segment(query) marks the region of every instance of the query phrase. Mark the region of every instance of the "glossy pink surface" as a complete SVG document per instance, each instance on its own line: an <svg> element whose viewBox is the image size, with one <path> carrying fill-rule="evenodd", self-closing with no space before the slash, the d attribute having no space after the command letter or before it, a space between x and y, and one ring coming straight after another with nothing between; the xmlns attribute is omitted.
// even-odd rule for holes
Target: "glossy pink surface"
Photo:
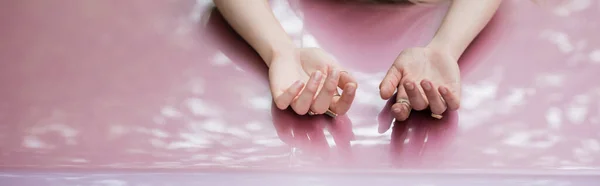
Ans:
<svg viewBox="0 0 600 186"><path fill-rule="evenodd" d="M0 111L0 166L2 170L24 169L29 170L182 170L205 171L224 170L341 171L401 173L406 172L536 174L600 175L600 88L597 81L600 70L600 21L600 2L590 0L542 1L535 4L531 1L505 0L495 17L460 60L463 77L462 109L438 121L431 120L426 114L416 114L407 122L395 124L394 130L378 134L378 123L391 121L384 110L385 101L380 100L377 87L389 65L403 48L423 45L431 38L445 11L445 6L375 5L329 1L272 1L274 12L285 28L300 46L319 46L330 52L358 79L360 85L354 105L348 114L333 121L324 117L300 117L272 108L266 77L266 68L255 53L230 28L207 0L130 1L72 1L64 0L42 1L21 0L17 1L0 1Z"/></svg>

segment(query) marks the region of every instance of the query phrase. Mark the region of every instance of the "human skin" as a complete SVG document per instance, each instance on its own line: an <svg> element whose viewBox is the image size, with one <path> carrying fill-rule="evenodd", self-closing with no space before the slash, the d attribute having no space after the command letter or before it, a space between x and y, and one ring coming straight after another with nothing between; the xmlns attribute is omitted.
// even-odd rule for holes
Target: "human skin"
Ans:
<svg viewBox="0 0 600 186"><path fill-rule="evenodd" d="M384 99L389 99L397 92L396 103L391 107L396 119L401 121L407 119L412 109L417 110L430 109L433 114L441 114L448 110L455 110L459 108L461 92L460 74L457 61L468 46L490 20L500 5L501 0L485 0L481 1L465 0L451 0L449 9L444 18L434 37L426 46L405 49L400 54L388 71L380 85L380 96Z"/></svg>
<svg viewBox="0 0 600 186"><path fill-rule="evenodd" d="M291 39L283 29L274 16L266 0L214 0L215 4L224 17L237 33L243 37L257 52L269 68L269 75L271 91L274 101L279 109L287 109L290 105L297 114L303 115L311 111L317 114L325 113L328 109L338 114L345 114L352 104L357 86L356 80L338 64L325 52L320 49L312 48L296 48ZM337 87L342 89L342 94L338 96Z"/></svg>
<svg viewBox="0 0 600 186"><path fill-rule="evenodd" d="M242 36L257 52L269 68L269 75L271 90L274 101L279 109L285 109L291 106L296 113L303 115L310 111L317 113L323 113L329 109L339 114L343 114L348 111L353 100L357 85L353 77L343 71L342 67L336 63L322 49L300 49L296 47L273 14L267 0L213 0L216 6L236 32ZM501 0L445 0L450 1L449 9L435 35L427 46L410 48L403 50L388 71L380 86L380 96L384 99L391 99L393 95L397 93L396 99L397 103L392 106L392 110L397 120L404 120L408 118L411 110L420 110L429 109L435 114L441 114L448 110L457 110L460 106L460 76L457 61L467 47L489 21L499 6ZM416 3L440 3L444 0L412 0ZM337 87L342 88L343 92L341 96L335 96Z"/></svg>

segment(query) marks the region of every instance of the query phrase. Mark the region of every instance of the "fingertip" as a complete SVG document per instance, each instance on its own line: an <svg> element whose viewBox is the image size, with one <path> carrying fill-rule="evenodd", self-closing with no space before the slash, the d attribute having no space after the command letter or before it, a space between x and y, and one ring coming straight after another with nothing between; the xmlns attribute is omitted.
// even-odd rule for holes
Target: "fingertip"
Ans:
<svg viewBox="0 0 600 186"><path fill-rule="evenodd" d="M438 90L440 93L440 94L444 95L448 95L448 91L449 92L447 88L444 86L440 86L438 89Z"/></svg>
<svg viewBox="0 0 600 186"><path fill-rule="evenodd" d="M344 88L344 93L348 94L350 96L354 96L356 92L357 88L357 84L355 83L348 83Z"/></svg>
<svg viewBox="0 0 600 186"><path fill-rule="evenodd" d="M454 111L459 109L460 107L460 97L456 95L452 92L446 87L444 86L440 86L438 89L438 90L446 102L447 105L449 110Z"/></svg>
<svg viewBox="0 0 600 186"><path fill-rule="evenodd" d="M415 89L415 83L411 81L406 81L403 85L405 89L411 91Z"/></svg>
<svg viewBox="0 0 600 186"><path fill-rule="evenodd" d="M402 110L404 109L400 108L402 107L396 106L392 109L392 111L394 114L395 118L397 118L401 115L403 111Z"/></svg>
<svg viewBox="0 0 600 186"><path fill-rule="evenodd" d="M397 103L392 106L392 111L394 114L395 119L398 121L403 121L407 119L409 115L410 109L409 107L402 103Z"/></svg>
<svg viewBox="0 0 600 186"><path fill-rule="evenodd" d="M383 100L387 100L391 98L393 94L393 90L392 92L389 87L385 86L381 86L379 90L380 94L380 96Z"/></svg>
<svg viewBox="0 0 600 186"><path fill-rule="evenodd" d="M433 89L432 86L433 86L431 82L428 80L425 79L421 81L420 84L423 89L423 90L428 91L432 90Z"/></svg>
<svg viewBox="0 0 600 186"><path fill-rule="evenodd" d="M384 125L380 125L379 129L378 127L378 133L381 134L382 134L388 131L391 126L391 122L390 124L385 124L385 127Z"/></svg>

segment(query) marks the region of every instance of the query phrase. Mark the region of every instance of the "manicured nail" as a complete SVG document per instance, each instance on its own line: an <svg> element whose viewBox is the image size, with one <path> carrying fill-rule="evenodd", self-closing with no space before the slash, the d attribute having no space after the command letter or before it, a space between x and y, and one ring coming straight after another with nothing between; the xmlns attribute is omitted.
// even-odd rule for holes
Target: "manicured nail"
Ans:
<svg viewBox="0 0 600 186"><path fill-rule="evenodd" d="M335 78L337 79L339 75L339 70L335 69L333 69L330 75L330 77Z"/></svg>
<svg viewBox="0 0 600 186"><path fill-rule="evenodd" d="M411 90L415 89L414 88L413 84L409 82L406 82L405 85L406 89Z"/></svg>
<svg viewBox="0 0 600 186"><path fill-rule="evenodd" d="M299 89L303 87L303 83L301 81L297 81L290 86L292 89Z"/></svg>
<svg viewBox="0 0 600 186"><path fill-rule="evenodd" d="M430 90L432 86L431 87L431 83L427 81L423 81L422 84L423 89L428 90Z"/></svg>
<svg viewBox="0 0 600 186"><path fill-rule="evenodd" d="M441 87L440 89L440 93L443 94L447 94L448 93L448 89L445 87Z"/></svg>
<svg viewBox="0 0 600 186"><path fill-rule="evenodd" d="M316 71L314 74L314 76L313 80L316 81L320 81L322 74L320 71Z"/></svg>
<svg viewBox="0 0 600 186"><path fill-rule="evenodd" d="M355 94L356 90L356 86L351 85L349 86L348 86L346 91L344 93L348 94L350 96Z"/></svg>

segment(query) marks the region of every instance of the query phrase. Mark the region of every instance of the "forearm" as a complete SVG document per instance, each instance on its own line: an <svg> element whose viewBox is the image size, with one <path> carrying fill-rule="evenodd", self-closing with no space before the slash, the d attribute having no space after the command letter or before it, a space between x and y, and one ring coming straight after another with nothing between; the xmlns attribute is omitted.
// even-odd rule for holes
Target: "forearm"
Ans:
<svg viewBox="0 0 600 186"><path fill-rule="evenodd" d="M466 48L485 26L493 16L500 4L501 0L451 0L451 5L442 23L438 29L434 37L427 47L446 51L456 59L460 57Z"/></svg>
<svg viewBox="0 0 600 186"><path fill-rule="evenodd" d="M284 30L273 14L267 0L213 0L216 6L227 21L239 35L240 35L254 48L268 66L270 66L270 63L273 56L282 53L292 52L295 47L294 43Z"/></svg>

